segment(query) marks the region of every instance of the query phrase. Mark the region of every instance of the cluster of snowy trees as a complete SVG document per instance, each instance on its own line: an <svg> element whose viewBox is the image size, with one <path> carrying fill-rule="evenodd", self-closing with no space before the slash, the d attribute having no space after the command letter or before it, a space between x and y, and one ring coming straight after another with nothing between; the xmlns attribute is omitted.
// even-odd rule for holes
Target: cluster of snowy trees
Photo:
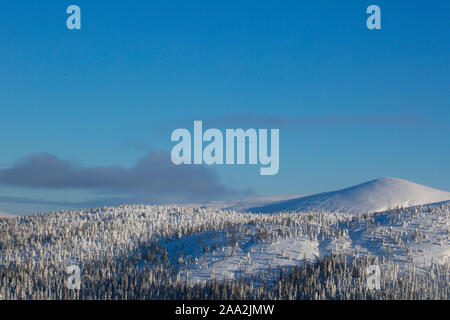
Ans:
<svg viewBox="0 0 450 320"><path fill-rule="evenodd" d="M0 220L0 299L446 299L450 298L449 264L432 263L419 271L412 262L409 268L400 268L395 260L383 256L381 290L372 290L367 287L366 267L378 262L379 257L367 255L332 254L293 268L271 267L265 271L226 280L211 279L200 283L190 283L185 277L198 258L170 248L168 241L197 236L198 245L203 247L203 251L223 251L225 247L235 247L243 237L255 243L271 243L282 239L302 236L313 241L334 241L345 236L355 228L366 230L378 241L389 241L400 244L407 250L409 242L427 241L419 224L427 213L433 227L448 225L449 205L430 208L397 209L381 214L367 214L353 216L325 213L295 213L285 212L268 215L203 208L191 208L172 206L127 205L74 211L53 212L32 216ZM68 289L66 268L71 264L81 268L81 289ZM448 233L441 236L443 241L448 241ZM410 228L399 229L406 223ZM209 241L202 241L202 237L207 237ZM415 230L411 234L404 230Z"/></svg>
<svg viewBox="0 0 450 320"><path fill-rule="evenodd" d="M15 265L10 270L0 270L0 294L3 299L172 299L343 299L449 299L450 291L448 266L435 265L424 273L419 273L412 269L406 272L400 272L394 263L386 263L379 290L371 289L367 286L366 268L376 260L367 256L362 256L355 259L341 255L330 255L315 262L289 269L276 268L247 277L222 281L215 280L189 285L179 279L175 268L166 266L138 268L132 259L121 258L116 261L104 261L83 266L83 284L80 290L69 290L64 284L66 277L63 270L55 268L32 268L28 265Z"/></svg>

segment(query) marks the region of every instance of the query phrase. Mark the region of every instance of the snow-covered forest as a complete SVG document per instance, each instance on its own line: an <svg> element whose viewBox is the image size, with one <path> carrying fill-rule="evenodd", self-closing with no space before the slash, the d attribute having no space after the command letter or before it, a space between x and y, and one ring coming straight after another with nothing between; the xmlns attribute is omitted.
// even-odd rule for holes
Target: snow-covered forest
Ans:
<svg viewBox="0 0 450 320"><path fill-rule="evenodd" d="M33 216L0 219L0 299L450 299L450 204L439 204L396 209L383 212L354 215L320 212L281 212L272 214L250 213L199 207L155 206L137 205L45 213ZM380 267L380 289L373 289L367 286L367 267L374 265ZM73 265L80 267L81 283L80 289L69 289L67 267Z"/></svg>

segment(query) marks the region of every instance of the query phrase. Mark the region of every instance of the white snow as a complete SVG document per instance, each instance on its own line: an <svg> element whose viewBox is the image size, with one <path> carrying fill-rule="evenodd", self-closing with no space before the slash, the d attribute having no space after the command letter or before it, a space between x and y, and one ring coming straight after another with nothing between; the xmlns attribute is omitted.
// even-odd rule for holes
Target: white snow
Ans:
<svg viewBox="0 0 450 320"><path fill-rule="evenodd" d="M450 240L449 236L450 224L450 213L448 204L442 205L431 205L423 207L416 207L403 210L394 210L391 212L382 213L374 218L374 222L366 229L365 226L350 229L349 233L355 253L360 253L365 254L369 252L374 255L389 258L405 269L410 261L420 268L428 267L433 263L437 263L442 264L450 262Z"/></svg>
<svg viewBox="0 0 450 320"><path fill-rule="evenodd" d="M195 265L189 271L188 278L189 282L193 283L205 281L213 278L221 280L226 279L235 279L242 275L246 276L266 271L268 268L289 267L299 266L307 261L313 261L319 257L319 242L302 237L294 237L292 238L279 239L272 243L240 243L234 248L228 247L223 251L218 253L214 252L203 255L198 259L199 263ZM187 276L183 274L184 279Z"/></svg>
<svg viewBox="0 0 450 320"><path fill-rule="evenodd" d="M325 257L333 253L354 256L370 255L378 257L382 267L385 261L390 261L398 265L401 269L406 270L413 265L423 271L434 263L442 264L450 263L450 238L448 234L450 226L450 207L448 203L398 209L369 215L357 220L347 219L332 225L331 228L340 231L336 234L323 238L310 239L304 236L279 238L274 241L266 241L262 243L252 242L248 233L240 233L238 244L234 249L226 243L225 249L204 254L197 252L196 256L198 263L192 264L187 278L190 283L202 282L212 278L221 279L233 279L243 276L249 276L258 272L263 272L269 268L300 266L307 261L313 261L320 257ZM180 239L180 243L186 243L186 239Z"/></svg>
<svg viewBox="0 0 450 320"><path fill-rule="evenodd" d="M450 192L442 191L396 178L387 177L367 182L362 184L336 191L321 193L289 200L272 203L264 206L260 206L248 209L253 212L257 212L270 213L284 211L311 212L318 211L336 212L356 214L360 214L368 212L379 212L398 207L408 207L450 200Z"/></svg>

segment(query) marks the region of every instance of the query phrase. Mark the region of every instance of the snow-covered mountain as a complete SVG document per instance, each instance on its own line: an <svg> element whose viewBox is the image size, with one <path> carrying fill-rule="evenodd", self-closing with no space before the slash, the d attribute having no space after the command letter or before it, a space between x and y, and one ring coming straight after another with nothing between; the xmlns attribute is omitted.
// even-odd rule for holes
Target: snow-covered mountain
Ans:
<svg viewBox="0 0 450 320"><path fill-rule="evenodd" d="M351 187L335 191L316 194L284 201L279 201L249 209L252 212L257 212L270 213L284 211L322 211L358 214L369 212L377 212L386 210L397 207L408 207L446 201L450 200L450 192L443 191L396 178L386 177Z"/></svg>
<svg viewBox="0 0 450 320"><path fill-rule="evenodd" d="M0 267L0 276L6 277L6 286L0 287L0 295L8 299L48 299L73 298L72 294L62 287L67 280L67 273L61 265L78 265L82 274L89 274L83 280L79 298L109 299L116 298L151 299L162 298L169 299L193 297L192 284L198 284L194 292L201 292L210 297L213 280L232 294L239 285L247 283L249 287L238 292L249 292L243 297L275 299L287 285L302 283L302 288L289 288L291 298L314 299L325 297L332 299L367 299L372 297L367 289L367 267L376 265L381 269L381 298L402 299L449 299L450 239L448 233L450 206L448 202L353 216L348 214L321 212L284 212L272 214L247 213L220 209L172 206L129 205L46 213L15 219L0 220ZM286 280L278 287L280 279L294 279L283 276L293 271L297 281ZM251 281L242 281L243 276Z"/></svg>
<svg viewBox="0 0 450 320"><path fill-rule="evenodd" d="M204 202L200 204L192 204L186 205L192 207L203 207L207 208L229 210L242 211L246 211L251 208L265 206L277 202L300 198L305 195L295 194L297 195L284 195L264 196L249 198L235 200L223 201L210 201Z"/></svg>
<svg viewBox="0 0 450 320"><path fill-rule="evenodd" d="M199 205L180 206L176 205L161 206L131 205L52 212L13 219L0 219L0 277L6 277L6 286L0 287L0 298L13 299L49 299L74 298L60 286L67 281L67 272L62 268L49 266L74 265L80 267L80 273L92 275L83 279L82 288L94 288L79 292L81 298L175 299L193 297L200 292L209 298L215 281L229 293L246 282L250 286L238 292L248 292L245 298L258 297L272 299L280 296L281 288L290 292L287 297L313 299L325 297L332 299L390 298L395 299L449 299L450 239L448 232L450 217L450 193L394 178L382 178L342 190L301 197L264 197L224 202L209 203L210 207ZM368 266L380 267L382 296L371 296L366 281ZM273 214L242 212L250 204L265 204L255 211L275 212ZM285 274L295 275L296 282L276 280ZM285 288L294 284L302 287Z"/></svg>

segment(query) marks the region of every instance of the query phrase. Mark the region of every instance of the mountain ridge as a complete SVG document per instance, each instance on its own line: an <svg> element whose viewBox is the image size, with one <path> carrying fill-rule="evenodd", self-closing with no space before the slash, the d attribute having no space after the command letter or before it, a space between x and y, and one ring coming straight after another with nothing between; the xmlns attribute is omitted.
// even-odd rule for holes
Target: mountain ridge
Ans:
<svg viewBox="0 0 450 320"><path fill-rule="evenodd" d="M288 200L275 202L261 206L256 206L247 210L251 212L271 213L281 211L322 211L358 214L369 212L383 211L397 207L408 207L446 201L450 199L450 192L439 190L398 178L389 177L385 177L335 191L324 192Z"/></svg>
<svg viewBox="0 0 450 320"><path fill-rule="evenodd" d="M0 218L10 218L16 216L14 215L0 211Z"/></svg>

